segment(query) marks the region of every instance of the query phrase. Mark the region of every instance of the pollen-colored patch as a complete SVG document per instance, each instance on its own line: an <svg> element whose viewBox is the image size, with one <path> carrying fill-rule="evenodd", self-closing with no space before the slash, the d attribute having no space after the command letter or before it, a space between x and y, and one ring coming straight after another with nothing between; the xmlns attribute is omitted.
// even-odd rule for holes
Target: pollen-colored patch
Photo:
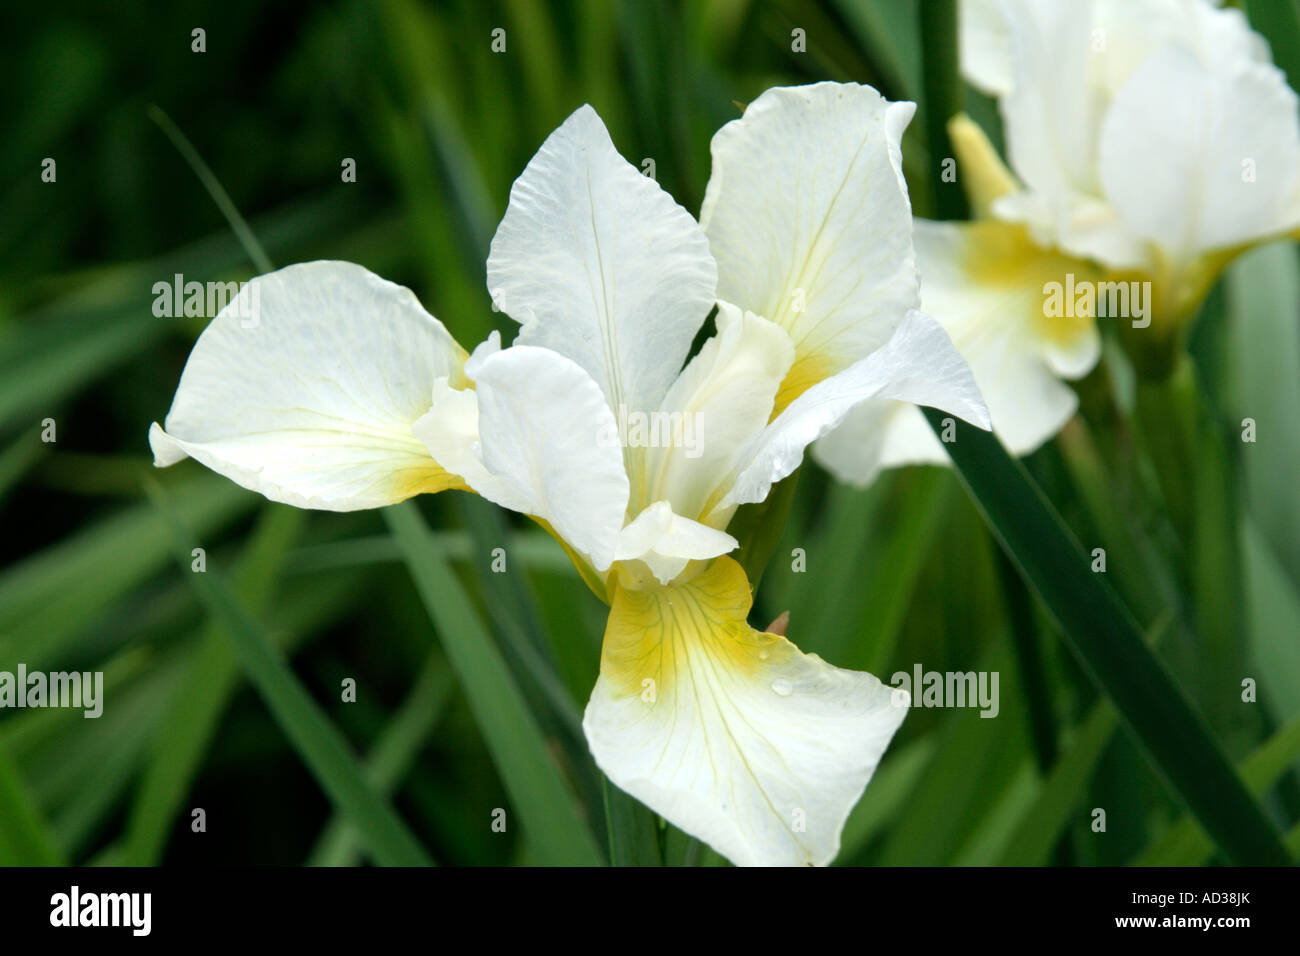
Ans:
<svg viewBox="0 0 1300 956"><path fill-rule="evenodd" d="M1089 263L1053 250L1045 249L1034 242L1025 225L987 220L963 226L966 239L964 267L974 284L1024 293L1033 332L1041 341L1066 349L1089 332L1095 322L1095 287L1101 276ZM1069 293L1070 307L1060 309L1061 314L1049 314L1045 289L1049 283L1060 283L1063 300ZM1082 314L1072 306L1083 301L1082 291L1089 285L1093 286L1093 311Z"/></svg>
<svg viewBox="0 0 1300 956"><path fill-rule="evenodd" d="M974 218L979 219L986 217L994 200L1018 189L1015 179L980 126L963 113L954 116L948 121L947 130L956 155L957 163Z"/></svg>
<svg viewBox="0 0 1300 956"><path fill-rule="evenodd" d="M392 476L391 500L395 503L420 494L428 494L451 490L471 490L459 476L450 473L431 461L426 464L416 465L399 470Z"/></svg>
<svg viewBox="0 0 1300 956"><path fill-rule="evenodd" d="M649 700L671 694L679 682L678 674L708 668L751 679L765 668L780 665L799 652L785 638L753 629L745 621L753 600L745 574L739 564L725 556L715 559L707 569L686 583L642 590L616 588L602 648L601 674L625 695L638 695Z"/></svg>
<svg viewBox="0 0 1300 956"><path fill-rule="evenodd" d="M792 402L811 387L841 370L829 356L819 353L801 352L797 345L795 360L782 382L777 394L769 421L773 420Z"/></svg>

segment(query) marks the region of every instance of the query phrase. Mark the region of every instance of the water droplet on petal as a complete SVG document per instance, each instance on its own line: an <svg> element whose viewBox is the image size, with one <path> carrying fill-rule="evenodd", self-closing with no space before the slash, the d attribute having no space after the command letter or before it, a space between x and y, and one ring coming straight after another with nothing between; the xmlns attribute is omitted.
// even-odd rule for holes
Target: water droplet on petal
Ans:
<svg viewBox="0 0 1300 956"><path fill-rule="evenodd" d="M793 689L790 682L783 679L778 679L772 682L771 689L778 695L784 697L790 695Z"/></svg>

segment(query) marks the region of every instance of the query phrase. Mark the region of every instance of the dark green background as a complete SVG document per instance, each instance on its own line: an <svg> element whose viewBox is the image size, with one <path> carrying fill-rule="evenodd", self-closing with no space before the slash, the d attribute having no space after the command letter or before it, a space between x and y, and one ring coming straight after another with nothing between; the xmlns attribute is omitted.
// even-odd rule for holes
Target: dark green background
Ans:
<svg viewBox="0 0 1300 956"><path fill-rule="evenodd" d="M154 318L151 286L179 272L199 281L249 278L257 271L193 171L146 111L157 104L192 142L277 265L319 258L349 259L410 287L465 345L513 324L489 308L483 261L513 180L547 134L584 101L596 107L628 160L654 159L659 183L696 214L709 173L709 137L767 87L828 79L871 83L892 99L923 99L923 65L951 49L952 35L922 34L916 2L393 2L10 5L0 40L4 136L0 164L0 667L105 670L110 694L100 721L61 711L0 713L0 862L289 863L366 860L353 844L325 846L331 803L260 697L230 667L228 645L173 558L173 537L142 482L153 477L244 606L291 655L294 674L362 756L384 739L395 772L392 805L440 864L498 864L539 860L518 826L492 833L491 809L512 807L381 515L291 514L189 463L153 472L146 428L163 417L201 320ZM845 832L844 864L1209 862L1214 852L1088 681L997 546L953 473L904 468L863 491L835 485L811 463L802 470L790 522L756 599L755 625L791 609L790 638L834 663L888 676L897 669L1000 671L1001 715L984 721L972 710L914 710ZM1193 413L1203 438L1166 449L1173 419L1133 413L1131 371L1112 342L1104 365L1080 384L1084 414L1027 466L1086 547L1107 547L1110 578L1236 762L1254 753L1252 782L1279 827L1297 823L1300 692L1300 496L1296 495L1297 272L1294 250L1283 244L1244 258L1213 294L1193 333ZM604 610L546 538L463 495L419 502L514 671L602 847L607 833L600 782L571 727L595 678ZM917 214L938 214L924 103L903 144ZM669 829L637 844L669 862L718 862ZM1167 473L1207 475L1193 494L1220 507L1180 512ZM512 575L490 575L489 554L523 535ZM1000 140L994 106L968 89L964 106ZM1235 441L1244 414L1262 423L1257 445ZM613 798L630 833L655 822ZM1244 677L1261 681L1259 703L1239 701ZM189 832L192 807L206 809L208 833ZM358 702L339 702L341 680L357 680ZM57 183L40 182L42 158L57 160ZM42 419L56 419L58 443L40 442ZM205 28L207 52L191 53L192 28ZM343 158L356 159L357 182L340 182ZM791 549L805 549L807 573L791 572ZM507 52L491 52L491 30L506 29ZM1107 811L1106 833L1090 831L1094 807ZM792 30L806 31L807 52L792 51Z"/></svg>

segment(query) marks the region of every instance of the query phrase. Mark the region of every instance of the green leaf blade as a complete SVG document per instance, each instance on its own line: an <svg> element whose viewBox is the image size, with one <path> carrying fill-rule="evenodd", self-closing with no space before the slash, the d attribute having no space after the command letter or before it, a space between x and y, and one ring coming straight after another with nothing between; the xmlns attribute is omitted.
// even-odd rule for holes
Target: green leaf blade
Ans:
<svg viewBox="0 0 1300 956"><path fill-rule="evenodd" d="M428 526L414 504L408 501L383 511L390 529L404 555L410 573L464 692L539 862L562 865L602 865L602 855L549 751L536 722L524 704L522 693L444 555L437 549Z"/></svg>
<svg viewBox="0 0 1300 956"><path fill-rule="evenodd" d="M946 445L961 478L999 542L1055 620L1072 651L1098 689L1109 695L1153 762L1234 864L1287 865L1290 861L1279 832L1245 786L1207 726L1162 663L1145 644L1137 622L1112 589L1091 571L1081 548L1039 488L993 435L959 423L956 440ZM931 408L924 411L937 435L942 433L944 416Z"/></svg>

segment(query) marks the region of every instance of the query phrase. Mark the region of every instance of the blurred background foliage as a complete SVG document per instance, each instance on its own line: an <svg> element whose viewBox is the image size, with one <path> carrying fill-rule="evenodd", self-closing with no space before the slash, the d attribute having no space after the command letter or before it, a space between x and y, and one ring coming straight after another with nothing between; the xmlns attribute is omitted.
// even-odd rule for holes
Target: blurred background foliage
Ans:
<svg viewBox="0 0 1300 956"><path fill-rule="evenodd" d="M903 148L917 214L941 214L926 125L924 53L952 45L914 0L296 2L80 3L10 6L0 45L6 140L0 148L0 669L103 670L108 701L98 721L67 709L0 712L0 863L407 863L496 864L595 860L713 864L720 860L601 782L576 724L596 674L604 611L550 539L466 495L442 495L387 514L302 513L270 504L189 462L155 473L145 431L164 415L201 320L153 316L154 282L247 279L258 271L212 198L148 111L154 103L188 136L274 263L345 258L410 287L464 344L514 325L490 308L483 263L512 182L547 134L584 101L596 107L629 160L654 159L657 181L690 211L699 212L713 132L767 87L828 79L872 83L890 98L922 101ZM836 664L888 676L898 670L999 671L1001 713L915 709L846 828L841 864L1206 863L1217 853L1071 656L950 470L909 467L862 491L834 484L810 462L802 471L789 522L757 596L754 625L791 610L791 639ZM1300 497L1293 486L1300 471L1300 283L1294 246L1278 243L1240 259L1212 295L1192 335L1194 396L1174 415L1145 393L1108 331L1107 361L1080 384L1081 415L1025 464L1086 548L1106 547L1109 577L1278 827L1300 820ZM967 88L964 107L1000 140L994 106ZM189 546L207 549L208 575L189 574ZM505 546L511 573L490 573L491 549ZM1258 421L1258 443L1240 442L1240 420ZM207 834L191 833L191 809L207 811ZM1259 682L1258 703L1241 702L1243 678ZM57 160L57 182L41 181L43 158ZM343 679L356 679L356 703L340 701ZM1106 833L1092 832L1093 808L1106 809ZM206 53L191 51L193 28L206 30ZM343 159L356 160L356 183L341 182ZM56 420L57 442L40 440L44 419ZM805 549L807 573L792 570L792 549ZM491 828L495 808L507 810L505 833Z"/></svg>

